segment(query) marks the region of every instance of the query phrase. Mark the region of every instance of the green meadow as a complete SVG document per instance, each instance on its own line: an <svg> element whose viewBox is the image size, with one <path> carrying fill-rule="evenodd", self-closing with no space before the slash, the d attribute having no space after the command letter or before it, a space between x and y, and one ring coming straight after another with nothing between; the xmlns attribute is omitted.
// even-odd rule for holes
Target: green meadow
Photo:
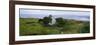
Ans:
<svg viewBox="0 0 100 45"><path fill-rule="evenodd" d="M56 24L51 26L44 26L42 22L38 22L39 19L35 18L20 18L20 22L18 23L20 23L20 27L19 32L20 30L20 36L34 35L45 35L58 34L76 34L85 33L89 33L90 31L90 26L88 21L81 21L71 20L65 19L65 24L61 27L57 26Z"/></svg>

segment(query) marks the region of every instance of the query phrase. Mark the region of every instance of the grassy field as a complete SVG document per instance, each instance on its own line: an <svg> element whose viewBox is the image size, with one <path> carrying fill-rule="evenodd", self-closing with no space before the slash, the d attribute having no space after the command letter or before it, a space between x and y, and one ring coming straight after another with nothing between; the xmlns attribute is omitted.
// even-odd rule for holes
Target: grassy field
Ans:
<svg viewBox="0 0 100 45"><path fill-rule="evenodd" d="M65 26L61 27L53 26L44 26L40 23L37 21L40 19L28 18L20 18L20 36L33 35L44 35L57 34L72 34L85 33L89 33L90 31L89 26L89 22L85 22L73 20L66 20L66 22Z"/></svg>

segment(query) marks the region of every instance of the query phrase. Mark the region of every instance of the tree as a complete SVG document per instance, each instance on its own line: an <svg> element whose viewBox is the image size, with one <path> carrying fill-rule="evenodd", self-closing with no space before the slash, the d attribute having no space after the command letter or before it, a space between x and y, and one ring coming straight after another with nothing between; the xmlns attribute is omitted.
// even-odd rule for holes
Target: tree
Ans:
<svg viewBox="0 0 100 45"><path fill-rule="evenodd" d="M63 27L65 24L65 22L63 18L56 18L56 25L59 27Z"/></svg>

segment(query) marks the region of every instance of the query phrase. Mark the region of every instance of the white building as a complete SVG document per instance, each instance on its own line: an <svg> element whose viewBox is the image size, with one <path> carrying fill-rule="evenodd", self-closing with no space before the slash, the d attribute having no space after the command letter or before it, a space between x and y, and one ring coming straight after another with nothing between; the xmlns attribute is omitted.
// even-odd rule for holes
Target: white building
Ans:
<svg viewBox="0 0 100 45"><path fill-rule="evenodd" d="M56 23L56 19L52 16L51 15L52 21L48 24L50 25L54 25Z"/></svg>

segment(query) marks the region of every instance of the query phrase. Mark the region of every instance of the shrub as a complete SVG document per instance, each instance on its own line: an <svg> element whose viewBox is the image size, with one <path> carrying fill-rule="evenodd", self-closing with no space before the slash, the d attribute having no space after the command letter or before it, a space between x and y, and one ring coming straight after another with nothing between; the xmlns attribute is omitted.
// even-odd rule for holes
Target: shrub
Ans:
<svg viewBox="0 0 100 45"><path fill-rule="evenodd" d="M90 33L90 27L89 23L85 23L82 29L81 28L81 33Z"/></svg>

